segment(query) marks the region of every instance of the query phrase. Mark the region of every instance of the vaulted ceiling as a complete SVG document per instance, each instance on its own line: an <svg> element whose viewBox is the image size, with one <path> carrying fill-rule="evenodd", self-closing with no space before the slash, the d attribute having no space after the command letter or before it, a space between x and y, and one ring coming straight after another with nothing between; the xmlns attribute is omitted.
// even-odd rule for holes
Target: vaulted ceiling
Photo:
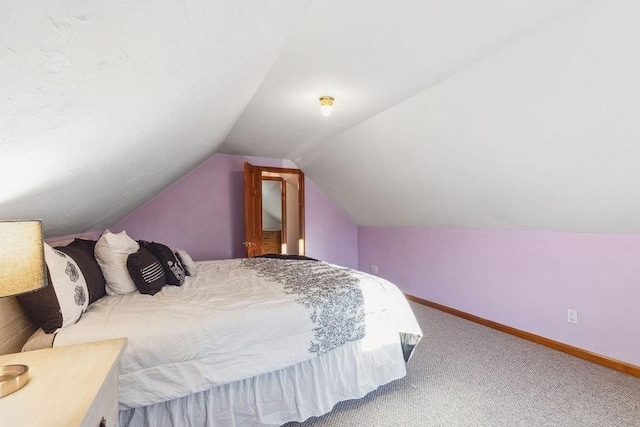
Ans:
<svg viewBox="0 0 640 427"><path fill-rule="evenodd" d="M92 3L67 0L28 2L10 0L0 6L0 218L43 217L47 235L59 235L108 227L216 152L292 159L331 198L360 225L624 232L640 232L640 146L635 102L640 96L639 5L630 0L411 0L395 2L318 0L176 1L126 0ZM335 112L328 118L319 114L319 95L335 96Z"/></svg>

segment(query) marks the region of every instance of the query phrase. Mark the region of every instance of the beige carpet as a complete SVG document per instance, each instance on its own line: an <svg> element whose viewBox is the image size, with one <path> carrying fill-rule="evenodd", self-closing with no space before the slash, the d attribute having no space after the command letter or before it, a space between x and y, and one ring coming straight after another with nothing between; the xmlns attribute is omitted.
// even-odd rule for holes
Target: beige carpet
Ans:
<svg viewBox="0 0 640 427"><path fill-rule="evenodd" d="M287 423L286 427L401 426L485 426L489 427L512 426L640 427L640 379L617 372L418 304L411 303L424 333L424 337L408 366L408 375L404 378L382 387L362 399L338 403L331 413L299 423Z"/></svg>

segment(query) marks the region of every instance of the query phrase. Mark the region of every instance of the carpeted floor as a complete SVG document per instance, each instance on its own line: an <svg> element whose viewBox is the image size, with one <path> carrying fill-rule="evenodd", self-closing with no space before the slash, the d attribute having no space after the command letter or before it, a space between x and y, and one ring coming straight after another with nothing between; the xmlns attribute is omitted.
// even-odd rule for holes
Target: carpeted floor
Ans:
<svg viewBox="0 0 640 427"><path fill-rule="evenodd" d="M287 423L286 427L312 427L459 426L555 426L640 427L640 378L632 377L418 304L411 303L425 336L408 365L408 375L404 378L379 388L362 399L339 403L329 414L300 423Z"/></svg>

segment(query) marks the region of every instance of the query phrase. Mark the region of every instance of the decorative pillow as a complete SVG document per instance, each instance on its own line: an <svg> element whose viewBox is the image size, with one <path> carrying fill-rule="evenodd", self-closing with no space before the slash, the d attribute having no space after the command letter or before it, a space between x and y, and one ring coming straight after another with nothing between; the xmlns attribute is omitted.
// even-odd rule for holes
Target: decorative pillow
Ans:
<svg viewBox="0 0 640 427"><path fill-rule="evenodd" d="M128 256L127 267L130 275L140 293L145 294L153 295L160 291L166 283L166 278L164 270L162 266L158 260L150 251L143 247L135 253Z"/></svg>
<svg viewBox="0 0 640 427"><path fill-rule="evenodd" d="M178 261L183 267L186 275L189 276L195 276L196 266L193 260L187 252L181 249L174 249L173 251L175 256Z"/></svg>
<svg viewBox="0 0 640 427"><path fill-rule="evenodd" d="M74 240L66 245L66 247L68 247L72 246L81 248L92 255L93 255L97 241L96 240L92 240L77 238L74 239Z"/></svg>
<svg viewBox="0 0 640 427"><path fill-rule="evenodd" d="M106 282L106 291L107 295L125 294L137 291L135 284L131 278L127 269L127 259L130 254L137 252L140 247L138 243L127 235L125 231L115 234L106 229L96 244L94 254L97 261L104 275Z"/></svg>
<svg viewBox="0 0 640 427"><path fill-rule="evenodd" d="M57 332L58 330L72 325L78 321L88 305L88 292L84 276L77 263L68 255L52 248L45 243L44 247L45 259L47 267L48 286L33 292L17 296L19 301L31 319L48 334Z"/></svg>
<svg viewBox="0 0 640 427"><path fill-rule="evenodd" d="M89 305L106 295L105 287L106 283L104 276L101 269L94 256L94 248L97 241L76 239L65 247L56 247L56 249L70 256L75 260L83 274L88 288Z"/></svg>
<svg viewBox="0 0 640 427"><path fill-rule="evenodd" d="M175 285L180 286L184 283L185 277L185 272L181 264L177 260L170 248L162 244L153 242L139 241L141 245L150 251L160 262L163 267L166 277L166 283L169 285Z"/></svg>

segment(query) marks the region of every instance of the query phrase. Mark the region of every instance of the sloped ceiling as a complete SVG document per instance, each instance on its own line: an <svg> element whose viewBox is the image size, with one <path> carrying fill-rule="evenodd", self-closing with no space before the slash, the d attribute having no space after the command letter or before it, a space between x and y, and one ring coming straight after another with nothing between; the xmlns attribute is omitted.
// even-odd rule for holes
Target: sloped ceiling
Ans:
<svg viewBox="0 0 640 427"><path fill-rule="evenodd" d="M231 154L250 154L299 160L312 148L387 109L432 86L553 20L582 3L577 0L480 0L414 0L391 2L385 0L357 1L324 0L314 2L300 24L289 37L277 60L227 138L222 151ZM322 94L336 97L334 115L329 118L320 116L318 99Z"/></svg>
<svg viewBox="0 0 640 427"><path fill-rule="evenodd" d="M530 35L432 87L331 139L298 163L340 203L359 224L381 225L623 232L640 232L640 153L637 100L640 95L640 57L636 52L640 42L640 8L636 2L596 2ZM319 165L332 165L333 173L325 174ZM368 188L377 188L375 200L368 197ZM348 181L350 194L343 190ZM349 203L355 196L359 203Z"/></svg>
<svg viewBox="0 0 640 427"><path fill-rule="evenodd" d="M285 37L302 17L310 2L303 0L246 0L241 2L216 0L126 0L99 2L81 2L73 0L8 1L0 6L0 219L42 218L47 237L99 229L109 226L213 154L218 148L277 57Z"/></svg>
<svg viewBox="0 0 640 427"><path fill-rule="evenodd" d="M636 54L640 41L640 4L629 0L603 1L484 1L416 2L410 7L380 3L358 13L317 2L290 41L223 144L222 151L289 157L360 225L609 232L640 232L640 150L636 100L640 94L640 55ZM335 95L335 113L326 119L317 112L317 94Z"/></svg>
<svg viewBox="0 0 640 427"><path fill-rule="evenodd" d="M640 196L637 189L639 149L635 102L639 97L639 6L631 0L548 0L352 1L322 0L177 1L125 0L89 4L68 0L28 2L13 0L0 5L0 218L42 217L49 236L100 229L109 226L215 152L291 159L360 225L640 232ZM319 95L335 96L335 113L326 119L319 114Z"/></svg>

